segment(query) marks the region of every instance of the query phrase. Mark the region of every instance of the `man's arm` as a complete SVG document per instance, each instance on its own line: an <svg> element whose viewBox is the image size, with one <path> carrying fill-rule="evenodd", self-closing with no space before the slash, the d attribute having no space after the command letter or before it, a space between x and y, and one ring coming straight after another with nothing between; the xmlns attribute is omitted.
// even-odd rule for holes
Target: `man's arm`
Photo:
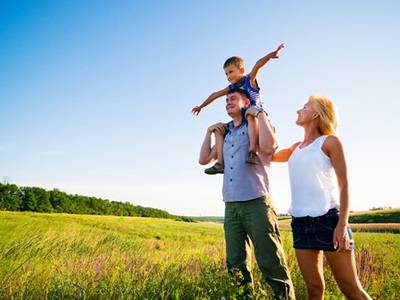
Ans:
<svg viewBox="0 0 400 300"><path fill-rule="evenodd" d="M276 50L270 53L258 60L249 74L249 76L250 82L253 87L257 87L256 78L259 71L270 59L275 59L279 58L279 53L284 46L284 44L280 44Z"/></svg>
<svg viewBox="0 0 400 300"><path fill-rule="evenodd" d="M278 147L278 143L277 138L275 134L275 130L272 127L269 121L265 112L261 112L256 116L258 117L259 131L259 152L267 156L273 155L273 154L276 150Z"/></svg>
<svg viewBox="0 0 400 300"><path fill-rule="evenodd" d="M218 98L224 96L225 94L226 96L229 91L229 88L227 87L223 89L213 93L200 105L199 106L195 106L192 110L192 112L194 115L198 115L202 109L211 103Z"/></svg>
<svg viewBox="0 0 400 300"><path fill-rule="evenodd" d="M211 146L211 134L216 130L222 130L220 127L225 125L222 123L218 123L211 126L207 129L206 135L203 141L200 152L199 159L199 164L204 165L208 164L213 161L216 160L217 156L216 146Z"/></svg>
<svg viewBox="0 0 400 300"><path fill-rule="evenodd" d="M250 107L246 112L246 117L250 115L258 119L259 133L259 153L264 155L269 156L273 155L276 150L278 146L277 138L275 134L275 130L272 127L266 115L265 111L261 110L261 111L255 107Z"/></svg>

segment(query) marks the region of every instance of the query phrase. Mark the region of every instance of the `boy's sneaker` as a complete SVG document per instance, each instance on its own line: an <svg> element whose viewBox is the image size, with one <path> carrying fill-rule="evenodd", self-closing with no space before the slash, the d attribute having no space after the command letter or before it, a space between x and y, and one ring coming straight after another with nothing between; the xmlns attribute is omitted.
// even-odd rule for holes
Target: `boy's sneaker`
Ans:
<svg viewBox="0 0 400 300"><path fill-rule="evenodd" d="M248 154L246 161L246 163L253 164L258 164L258 156L256 152L254 151L249 151Z"/></svg>
<svg viewBox="0 0 400 300"><path fill-rule="evenodd" d="M211 167L204 170L206 171L203 171L207 174L211 175L218 174L223 174L224 172L224 165L218 162L214 164L215 165Z"/></svg>

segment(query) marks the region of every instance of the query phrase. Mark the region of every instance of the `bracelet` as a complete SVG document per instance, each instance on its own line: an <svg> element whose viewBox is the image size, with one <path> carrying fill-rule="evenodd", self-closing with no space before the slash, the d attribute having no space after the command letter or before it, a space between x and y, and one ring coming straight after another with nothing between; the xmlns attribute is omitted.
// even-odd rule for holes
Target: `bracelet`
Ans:
<svg viewBox="0 0 400 300"><path fill-rule="evenodd" d="M264 112L268 118L268 113L262 108L257 108L256 118L257 116L258 118L258 115L262 112Z"/></svg>

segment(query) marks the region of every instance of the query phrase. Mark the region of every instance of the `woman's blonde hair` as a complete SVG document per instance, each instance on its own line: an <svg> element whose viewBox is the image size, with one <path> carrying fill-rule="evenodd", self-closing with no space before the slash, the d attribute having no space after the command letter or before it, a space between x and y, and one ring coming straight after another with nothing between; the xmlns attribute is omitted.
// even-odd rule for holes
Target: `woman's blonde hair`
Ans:
<svg viewBox="0 0 400 300"><path fill-rule="evenodd" d="M321 134L326 135L331 135L335 134L337 126L337 115L335 106L332 100L326 97L319 95L311 95L309 98L312 104L314 109L320 116L319 120L319 130Z"/></svg>

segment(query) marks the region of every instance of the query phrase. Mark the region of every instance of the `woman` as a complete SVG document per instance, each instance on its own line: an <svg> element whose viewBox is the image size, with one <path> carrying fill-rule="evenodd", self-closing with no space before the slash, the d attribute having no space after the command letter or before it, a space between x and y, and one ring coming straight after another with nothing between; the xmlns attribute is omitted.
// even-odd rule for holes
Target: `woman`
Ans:
<svg viewBox="0 0 400 300"><path fill-rule="evenodd" d="M315 95L309 97L309 101L297 112L298 116L296 124L304 128L304 136L303 141L293 144L290 148L284 149L275 153L272 160L276 162L288 162L292 197L291 207L289 211L292 216L292 227L294 246L298 263L307 287L308 299L323 299L325 285L323 275L323 253L342 292L350 299L371 299L361 286L357 275L354 252L354 244L351 231L348 226L349 206L349 199L346 164L342 145L338 137L334 136L337 123L333 102L325 97Z"/></svg>

